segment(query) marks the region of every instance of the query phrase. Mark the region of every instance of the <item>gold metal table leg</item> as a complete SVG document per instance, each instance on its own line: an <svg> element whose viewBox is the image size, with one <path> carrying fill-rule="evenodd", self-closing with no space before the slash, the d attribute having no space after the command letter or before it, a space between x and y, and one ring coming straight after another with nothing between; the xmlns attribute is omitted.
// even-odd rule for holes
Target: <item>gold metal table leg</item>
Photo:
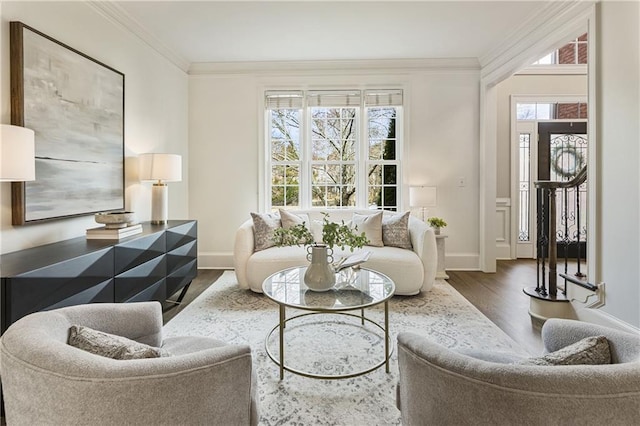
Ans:
<svg viewBox="0 0 640 426"><path fill-rule="evenodd" d="M390 373L390 362L389 357L390 359L389 350L389 317L388 304L388 300L384 302L384 324L385 346L385 357L386 363L385 369L386 373Z"/></svg>
<svg viewBox="0 0 640 426"><path fill-rule="evenodd" d="M279 344L280 376L280 380L284 380L284 339L285 317L285 306L281 303L279 306Z"/></svg>

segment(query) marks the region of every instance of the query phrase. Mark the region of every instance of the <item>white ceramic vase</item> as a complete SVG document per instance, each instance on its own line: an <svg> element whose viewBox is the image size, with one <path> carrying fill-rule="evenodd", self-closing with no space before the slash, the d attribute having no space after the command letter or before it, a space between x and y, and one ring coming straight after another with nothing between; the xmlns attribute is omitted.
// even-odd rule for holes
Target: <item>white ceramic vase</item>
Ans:
<svg viewBox="0 0 640 426"><path fill-rule="evenodd" d="M311 262L304 276L304 281L308 288L313 291L326 291L331 289L335 283L335 271L333 267L333 250L329 248L326 244L316 243L307 247L307 259Z"/></svg>

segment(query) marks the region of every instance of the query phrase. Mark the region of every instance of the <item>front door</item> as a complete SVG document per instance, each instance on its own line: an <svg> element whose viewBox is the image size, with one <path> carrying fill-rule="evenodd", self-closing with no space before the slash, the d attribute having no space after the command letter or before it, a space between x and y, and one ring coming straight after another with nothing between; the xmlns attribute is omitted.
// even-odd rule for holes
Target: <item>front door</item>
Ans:
<svg viewBox="0 0 640 426"><path fill-rule="evenodd" d="M540 122L538 126L538 180L563 181L570 181L587 163L587 122ZM556 230L557 252L559 257L578 258L586 258L586 226L587 220L586 183L577 188L561 189L556 190ZM547 200L542 200L540 188L537 192L537 206L539 213L541 208L548 212ZM538 227L538 234L544 230L548 233L548 217L544 224Z"/></svg>

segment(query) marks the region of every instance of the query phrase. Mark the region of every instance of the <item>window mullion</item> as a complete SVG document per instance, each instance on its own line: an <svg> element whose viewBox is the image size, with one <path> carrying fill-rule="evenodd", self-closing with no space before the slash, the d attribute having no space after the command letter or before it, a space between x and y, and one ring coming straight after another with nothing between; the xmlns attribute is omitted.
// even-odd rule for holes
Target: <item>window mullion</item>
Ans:
<svg viewBox="0 0 640 426"><path fill-rule="evenodd" d="M309 209L311 206L311 129L312 127L310 122L311 118L310 110L306 96L305 96L303 106L300 134L302 139L301 144L300 184L300 204L302 209Z"/></svg>

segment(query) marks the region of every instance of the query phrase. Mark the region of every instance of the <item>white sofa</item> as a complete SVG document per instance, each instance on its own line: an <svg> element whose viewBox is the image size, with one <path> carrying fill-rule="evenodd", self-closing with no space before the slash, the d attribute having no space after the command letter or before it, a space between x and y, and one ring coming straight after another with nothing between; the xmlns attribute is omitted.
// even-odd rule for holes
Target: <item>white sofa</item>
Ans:
<svg viewBox="0 0 640 426"><path fill-rule="evenodd" d="M412 246L412 250L389 246L379 247L366 246L361 249L371 251L370 259L362 266L384 273L394 281L397 295L414 295L431 289L435 280L437 260L436 240L433 229L422 221L411 216L408 225ZM236 274L240 287L261 293L263 280L277 271L291 267L308 265L305 246L272 247L258 251L254 250L253 220L249 219L240 226L236 233L234 249L234 264ZM352 219L354 213L363 214L375 214L378 210L336 209L315 209L313 210L289 210L295 214L308 214L310 221L317 224L322 222L324 213L328 213L330 221L346 223ZM352 254L347 247L344 252L336 247L334 255L335 259ZM383 217L397 213L384 211Z"/></svg>

